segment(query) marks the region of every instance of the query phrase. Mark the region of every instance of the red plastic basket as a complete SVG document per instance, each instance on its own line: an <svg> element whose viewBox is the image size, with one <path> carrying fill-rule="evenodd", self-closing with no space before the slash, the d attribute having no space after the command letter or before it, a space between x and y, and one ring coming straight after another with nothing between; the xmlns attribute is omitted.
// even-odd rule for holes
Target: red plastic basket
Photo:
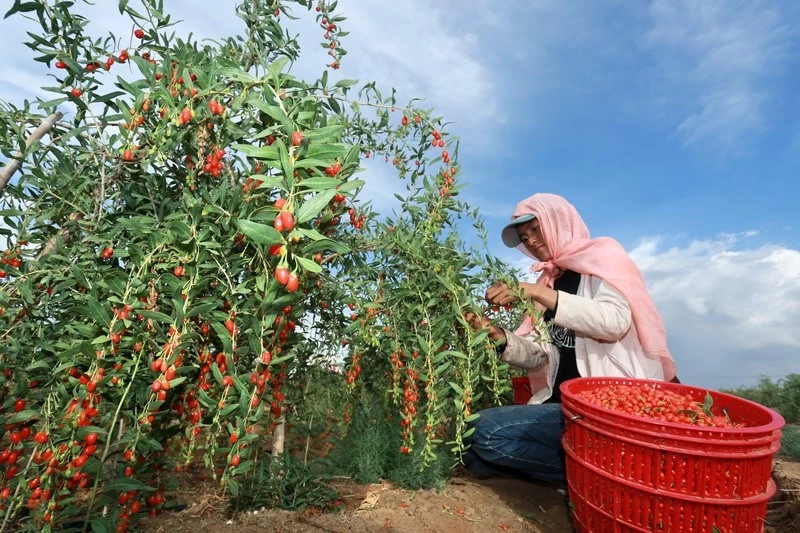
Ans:
<svg viewBox="0 0 800 533"><path fill-rule="evenodd" d="M776 490L771 474L773 456L779 450L783 418L775 412L754 402L716 391L666 382L618 378L577 378L561 384L562 408L567 424L561 441L565 449L568 489L576 529L580 532L603 533L635 532L710 533L715 530L721 533L755 533L762 532L767 503ZM646 385L691 396L701 404L707 393L711 395L715 412L725 410L732 420L746 427L717 428L659 421L616 411L591 404L575 395L580 392L611 385Z"/></svg>
<svg viewBox="0 0 800 533"><path fill-rule="evenodd" d="M523 376L519 377L512 377L513 398L514 404L527 404L532 396L530 380L527 376Z"/></svg>

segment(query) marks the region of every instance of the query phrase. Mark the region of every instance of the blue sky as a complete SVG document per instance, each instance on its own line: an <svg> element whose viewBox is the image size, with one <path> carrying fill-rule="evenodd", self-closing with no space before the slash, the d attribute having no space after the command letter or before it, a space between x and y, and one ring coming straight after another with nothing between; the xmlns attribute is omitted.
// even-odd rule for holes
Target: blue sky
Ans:
<svg viewBox="0 0 800 533"><path fill-rule="evenodd" d="M342 24L351 34L342 41L348 52L341 70L331 74L397 88L400 101L420 97L451 121L450 131L461 139L460 160L463 166L464 199L479 208L490 232L497 237L489 251L524 269L530 261L501 244L498 233L518 201L536 192L558 192L573 201L594 234L620 239L641 268L667 327L670 345L685 383L718 388L755 383L761 374L774 378L800 371L800 221L797 206L800 157L800 3L775 0L728 0L572 1L407 0L400 4L367 0L339 0L339 10L349 19ZM0 21L0 100L19 103L38 94L30 89L46 84L44 67L31 61L31 52L21 44L26 26L14 18ZM178 33L212 38L239 32L233 1L218 1L212 17L189 0L165 0L166 9L183 21ZM392 209L392 193L399 190L386 167L369 166L364 178L376 208ZM313 23L301 22L307 54L294 73L315 80L326 61ZM110 0L91 10L96 31L128 36L130 28Z"/></svg>

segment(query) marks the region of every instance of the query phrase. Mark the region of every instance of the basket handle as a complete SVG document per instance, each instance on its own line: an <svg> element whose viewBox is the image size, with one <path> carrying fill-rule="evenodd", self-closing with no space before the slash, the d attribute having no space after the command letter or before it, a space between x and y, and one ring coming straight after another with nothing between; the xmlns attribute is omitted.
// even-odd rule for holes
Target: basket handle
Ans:
<svg viewBox="0 0 800 533"><path fill-rule="evenodd" d="M583 419L583 415L577 414L579 415L573 415L568 418L562 431L562 433L565 433L569 427L574 421L578 420Z"/></svg>

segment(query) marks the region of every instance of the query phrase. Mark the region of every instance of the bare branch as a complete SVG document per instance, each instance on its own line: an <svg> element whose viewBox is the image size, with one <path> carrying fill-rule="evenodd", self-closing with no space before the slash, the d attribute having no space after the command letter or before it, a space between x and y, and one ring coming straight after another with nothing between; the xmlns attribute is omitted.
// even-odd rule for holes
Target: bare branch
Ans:
<svg viewBox="0 0 800 533"><path fill-rule="evenodd" d="M43 120L37 128L25 141L26 151L35 142L41 139L55 124L59 120L63 117L63 113L59 112L55 112ZM18 152L12 159L10 159L4 168L0 169L0 192L2 192L13 175L19 169L24 154Z"/></svg>

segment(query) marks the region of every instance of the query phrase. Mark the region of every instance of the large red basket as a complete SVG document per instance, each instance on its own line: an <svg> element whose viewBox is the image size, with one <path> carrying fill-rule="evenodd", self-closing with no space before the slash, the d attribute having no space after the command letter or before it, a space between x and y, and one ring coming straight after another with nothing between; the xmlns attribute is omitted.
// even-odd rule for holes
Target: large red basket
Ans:
<svg viewBox="0 0 800 533"><path fill-rule="evenodd" d="M719 533L755 533L762 532L767 503L776 490L771 474L773 456L779 450L783 418L772 410L751 401L716 391L667 382L618 378L577 378L561 384L562 408L567 424L561 441L565 450L568 488L575 526L579 532L603 533L638 532L693 533L710 533L716 529ZM580 392L612 385L643 385L688 395L701 404L707 393L711 395L715 412L724 410L735 422L743 423L744 427L717 428L659 421L616 411L591 404L575 395Z"/></svg>

